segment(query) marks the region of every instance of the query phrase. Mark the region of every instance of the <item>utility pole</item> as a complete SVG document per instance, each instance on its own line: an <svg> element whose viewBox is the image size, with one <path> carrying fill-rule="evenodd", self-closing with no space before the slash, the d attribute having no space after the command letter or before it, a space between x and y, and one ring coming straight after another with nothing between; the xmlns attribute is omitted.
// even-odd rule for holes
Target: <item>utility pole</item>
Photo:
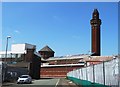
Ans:
<svg viewBox="0 0 120 87"><path fill-rule="evenodd" d="M5 59L5 63L7 63L7 55L8 43L8 39L12 37L11 36L7 36L6 48Z"/></svg>

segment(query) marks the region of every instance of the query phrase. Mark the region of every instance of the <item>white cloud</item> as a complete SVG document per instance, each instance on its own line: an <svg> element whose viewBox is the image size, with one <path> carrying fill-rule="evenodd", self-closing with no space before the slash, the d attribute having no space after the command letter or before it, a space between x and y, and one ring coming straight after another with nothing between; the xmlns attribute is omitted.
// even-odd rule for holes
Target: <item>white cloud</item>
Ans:
<svg viewBox="0 0 120 87"><path fill-rule="evenodd" d="M13 31L16 33L20 33L21 32L17 30Z"/></svg>

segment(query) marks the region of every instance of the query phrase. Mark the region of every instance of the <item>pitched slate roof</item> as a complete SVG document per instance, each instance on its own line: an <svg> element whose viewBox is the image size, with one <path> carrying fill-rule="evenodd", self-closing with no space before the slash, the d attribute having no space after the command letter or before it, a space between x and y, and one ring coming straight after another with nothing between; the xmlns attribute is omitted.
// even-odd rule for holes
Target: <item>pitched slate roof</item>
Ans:
<svg viewBox="0 0 120 87"><path fill-rule="evenodd" d="M41 49L40 51L45 51L50 52L54 52L50 47L46 45L46 46Z"/></svg>

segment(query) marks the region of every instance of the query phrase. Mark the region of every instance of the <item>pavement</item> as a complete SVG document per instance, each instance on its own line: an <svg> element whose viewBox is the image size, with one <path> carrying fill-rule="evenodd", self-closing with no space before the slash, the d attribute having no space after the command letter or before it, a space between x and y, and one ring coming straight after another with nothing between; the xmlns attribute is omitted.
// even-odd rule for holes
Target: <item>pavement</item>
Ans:
<svg viewBox="0 0 120 87"><path fill-rule="evenodd" d="M79 86L74 83L73 82L69 80L64 78L65 79L60 79L59 83L58 83L57 87L81 87L83 86Z"/></svg>
<svg viewBox="0 0 120 87"><path fill-rule="evenodd" d="M50 78L52 79L44 79L34 80L33 79L32 84L18 84L15 82L9 83L11 82L5 83L4 83L2 87L41 87L39 86L44 87L80 87L82 86L77 86L76 84L71 81L64 78L58 78L54 79Z"/></svg>

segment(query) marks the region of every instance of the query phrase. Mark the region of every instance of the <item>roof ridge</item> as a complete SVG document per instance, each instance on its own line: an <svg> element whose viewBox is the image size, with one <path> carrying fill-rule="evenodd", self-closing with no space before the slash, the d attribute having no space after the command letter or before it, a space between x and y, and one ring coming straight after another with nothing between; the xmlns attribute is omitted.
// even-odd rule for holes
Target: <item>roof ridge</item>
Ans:
<svg viewBox="0 0 120 87"><path fill-rule="evenodd" d="M40 50L41 51L46 51L55 52L47 45Z"/></svg>

